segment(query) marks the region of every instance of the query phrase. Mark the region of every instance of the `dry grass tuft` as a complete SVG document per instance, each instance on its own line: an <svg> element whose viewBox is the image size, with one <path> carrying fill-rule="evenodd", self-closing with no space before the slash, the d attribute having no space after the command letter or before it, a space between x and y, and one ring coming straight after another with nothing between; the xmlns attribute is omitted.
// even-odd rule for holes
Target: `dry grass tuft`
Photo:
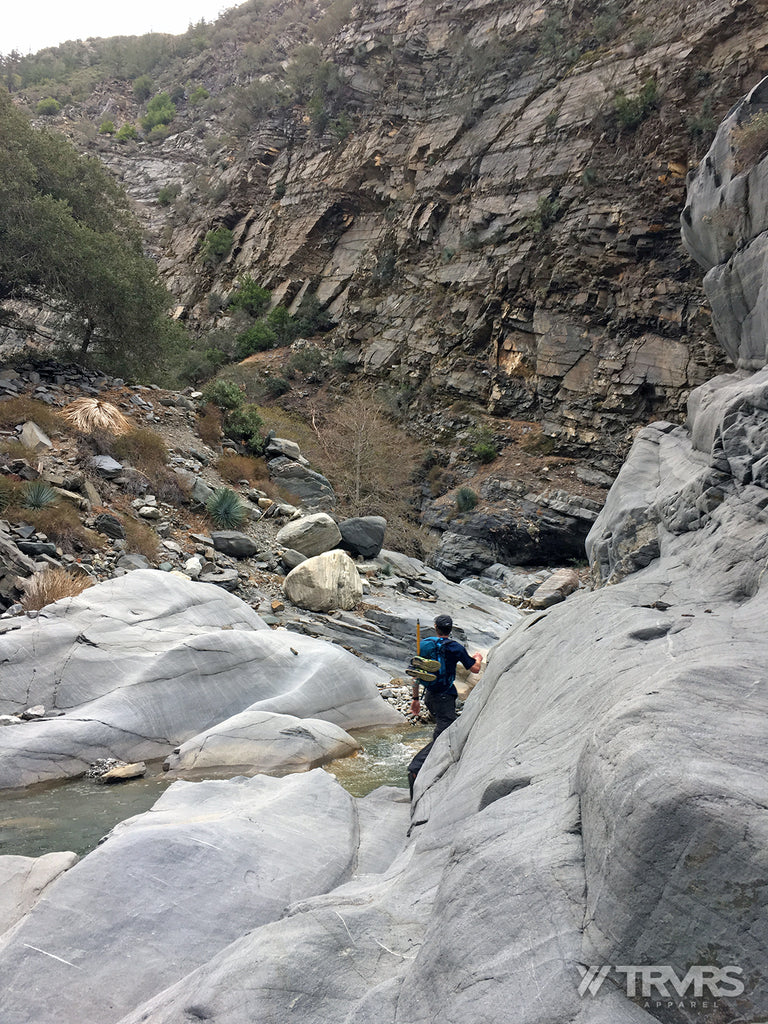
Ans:
<svg viewBox="0 0 768 1024"><path fill-rule="evenodd" d="M20 603L26 611L38 610L63 598L76 596L92 585L93 580L82 572L76 575L64 569L50 567L34 575L24 583L24 594Z"/></svg>
<svg viewBox="0 0 768 1024"><path fill-rule="evenodd" d="M87 528L82 524L77 510L66 501L56 505L38 509L22 509L19 516L35 527L36 531L43 533L66 553L74 553L79 550L98 550L105 546L105 539L94 531Z"/></svg>
<svg viewBox="0 0 768 1024"><path fill-rule="evenodd" d="M158 558L160 550L160 541L156 532L148 525L128 515L123 515L122 520L126 535L125 539L126 551L142 555L152 562Z"/></svg>
<svg viewBox="0 0 768 1024"><path fill-rule="evenodd" d="M117 438L112 446L111 454L122 462L127 462L150 478L166 465L169 457L167 448L163 439L159 434L148 428L133 429Z"/></svg>
<svg viewBox="0 0 768 1024"><path fill-rule="evenodd" d="M21 396L0 401L0 429L8 430L29 420L33 421L44 431L49 435L65 428L67 424L61 414L43 402Z"/></svg>
<svg viewBox="0 0 768 1024"><path fill-rule="evenodd" d="M216 406L209 402L205 407L198 415L197 422L197 427L199 435L204 442L211 447L216 446L223 435L223 416L221 410Z"/></svg>
<svg viewBox="0 0 768 1024"><path fill-rule="evenodd" d="M95 431L106 431L117 436L124 434L132 429L131 421L113 404L90 397L84 397L75 400L64 408L63 414L69 423L82 433L89 434Z"/></svg>
<svg viewBox="0 0 768 1024"><path fill-rule="evenodd" d="M217 471L224 480L231 484L235 484L242 479L247 479L250 484L254 484L259 481L267 481L269 472L265 460L230 453L226 453L219 458L216 464Z"/></svg>

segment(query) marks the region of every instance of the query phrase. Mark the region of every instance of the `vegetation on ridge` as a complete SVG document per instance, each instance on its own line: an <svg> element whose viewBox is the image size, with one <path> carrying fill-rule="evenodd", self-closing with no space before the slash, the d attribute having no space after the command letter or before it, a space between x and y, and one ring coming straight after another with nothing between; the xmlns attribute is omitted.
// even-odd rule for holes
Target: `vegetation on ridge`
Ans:
<svg viewBox="0 0 768 1024"><path fill-rule="evenodd" d="M154 263L144 256L138 224L130 213L126 196L98 160L79 156L70 142L57 133L33 129L22 113L15 107L6 90L0 88L0 302L16 299L59 303L83 354L92 347L108 355L116 368L138 358L157 365L159 352L182 330L165 316L171 298L158 276Z"/></svg>

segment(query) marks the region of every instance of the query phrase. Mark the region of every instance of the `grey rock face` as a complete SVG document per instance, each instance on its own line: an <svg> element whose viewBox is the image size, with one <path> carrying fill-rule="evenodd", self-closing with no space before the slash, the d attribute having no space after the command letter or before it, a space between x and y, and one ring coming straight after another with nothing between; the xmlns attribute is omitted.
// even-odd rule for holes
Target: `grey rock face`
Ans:
<svg viewBox="0 0 768 1024"><path fill-rule="evenodd" d="M323 719L346 729L401 721L397 713L379 697L376 683L386 677L344 650L304 636L271 631L249 607L223 590L156 571L136 571L45 608L37 618L0 637L0 659L5 665L0 712L13 712L34 702L44 705L51 717L42 722L0 730L0 788L25 786L41 780L81 774L96 758L114 757L131 762L168 756L171 749L203 730L248 708Z"/></svg>
<svg viewBox="0 0 768 1024"><path fill-rule="evenodd" d="M320 512L294 521L281 528L276 537L276 544L295 550L309 557L315 556L338 547L341 537L341 533L335 521L326 513Z"/></svg>
<svg viewBox="0 0 768 1024"><path fill-rule="evenodd" d="M740 130L768 107L768 79L763 79L730 112L719 128L708 153L689 182L687 202L681 218L682 238L688 250L705 270L704 287L712 309L712 321L719 340L737 367L755 370L762 368L768 360L768 237L765 233L768 229L768 161L759 149L744 163L740 158Z"/></svg>
<svg viewBox="0 0 768 1024"><path fill-rule="evenodd" d="M380 516L353 517L343 521L339 525L341 536L341 546L352 554L367 558L374 558L378 556L383 546L386 528L386 520Z"/></svg>
<svg viewBox="0 0 768 1024"><path fill-rule="evenodd" d="M353 871L357 846L356 814L352 798L326 774L320 771L283 780L260 777L219 782L177 783L160 798L151 812L118 825L105 843L47 889L45 902L36 906L0 952L4 985L2 1000L4 1024L108 1024L207 961L240 936L281 917L289 904L331 889L346 881ZM46 951L30 958L30 946Z"/></svg>
<svg viewBox="0 0 768 1024"><path fill-rule="evenodd" d="M77 862L77 855L69 852L47 854L36 858L16 856L0 856L0 937L27 914L37 902L50 884Z"/></svg>

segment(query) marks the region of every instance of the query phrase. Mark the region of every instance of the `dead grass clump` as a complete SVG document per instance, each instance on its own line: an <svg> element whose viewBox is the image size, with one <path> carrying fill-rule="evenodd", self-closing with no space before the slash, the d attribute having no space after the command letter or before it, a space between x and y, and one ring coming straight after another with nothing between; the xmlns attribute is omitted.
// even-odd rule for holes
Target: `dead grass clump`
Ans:
<svg viewBox="0 0 768 1024"><path fill-rule="evenodd" d="M118 436L129 432L132 427L131 421L113 404L90 397L84 397L75 400L64 408L63 415L77 430L85 434L90 434L96 431L104 431Z"/></svg>
<svg viewBox="0 0 768 1024"><path fill-rule="evenodd" d="M742 172L755 165L765 154L768 149L768 111L761 111L754 114L747 121L731 130L731 143L736 171Z"/></svg>
<svg viewBox="0 0 768 1024"><path fill-rule="evenodd" d="M6 509L19 506L23 497L23 486L21 482L4 476L0 476L0 514L5 513Z"/></svg>
<svg viewBox="0 0 768 1024"><path fill-rule="evenodd" d="M23 519L35 527L37 532L42 532L65 552L70 554L85 550L98 550L104 547L105 541L98 533L87 528L81 523L77 510L66 501L59 504L39 509L23 509Z"/></svg>
<svg viewBox="0 0 768 1024"><path fill-rule="evenodd" d="M0 401L0 429L10 429L29 420L34 421L46 434L51 434L66 428L67 423L60 413L45 403L23 396Z"/></svg>
<svg viewBox="0 0 768 1024"><path fill-rule="evenodd" d="M39 610L46 606L64 598L77 596L93 584L93 580L84 573L73 574L65 569L49 567L41 572L37 573L24 583L24 595L20 602L25 611Z"/></svg>
<svg viewBox="0 0 768 1024"><path fill-rule="evenodd" d="M150 477L168 463L168 451L162 437L154 431L148 428L137 428L116 438L112 447L112 455L122 462L127 461L135 468Z"/></svg>
<svg viewBox="0 0 768 1024"><path fill-rule="evenodd" d="M223 435L223 415L221 409L212 403L208 403L198 415L197 420L197 426L198 432L202 440L211 447L216 446Z"/></svg>
<svg viewBox="0 0 768 1024"><path fill-rule="evenodd" d="M219 475L230 484L234 484L245 478L252 485L258 482L268 480L268 469L264 460L230 453L226 453L217 460L216 467Z"/></svg>
<svg viewBox="0 0 768 1024"><path fill-rule="evenodd" d="M121 517L125 531L125 539L126 551L142 555L151 561L157 559L160 549L160 539L153 529L146 524L128 515Z"/></svg>

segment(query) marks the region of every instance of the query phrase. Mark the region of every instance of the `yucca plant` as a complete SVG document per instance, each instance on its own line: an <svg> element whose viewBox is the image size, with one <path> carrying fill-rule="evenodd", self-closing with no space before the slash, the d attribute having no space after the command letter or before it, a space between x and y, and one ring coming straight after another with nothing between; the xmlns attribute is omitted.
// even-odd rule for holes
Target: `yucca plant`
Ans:
<svg viewBox="0 0 768 1024"><path fill-rule="evenodd" d="M246 522L248 515L247 510L237 493L229 488L223 487L216 489L206 502L206 511L216 526L221 529L234 530L238 529Z"/></svg>
<svg viewBox="0 0 768 1024"><path fill-rule="evenodd" d="M89 434L97 430L103 430L115 435L121 435L132 429L131 421L113 404L90 397L84 397L75 400L64 408L63 415L77 430Z"/></svg>
<svg viewBox="0 0 768 1024"><path fill-rule="evenodd" d="M42 480L36 480L30 482L24 487L21 502L22 507L29 509L38 510L47 508L58 503L60 497L53 488Z"/></svg>

